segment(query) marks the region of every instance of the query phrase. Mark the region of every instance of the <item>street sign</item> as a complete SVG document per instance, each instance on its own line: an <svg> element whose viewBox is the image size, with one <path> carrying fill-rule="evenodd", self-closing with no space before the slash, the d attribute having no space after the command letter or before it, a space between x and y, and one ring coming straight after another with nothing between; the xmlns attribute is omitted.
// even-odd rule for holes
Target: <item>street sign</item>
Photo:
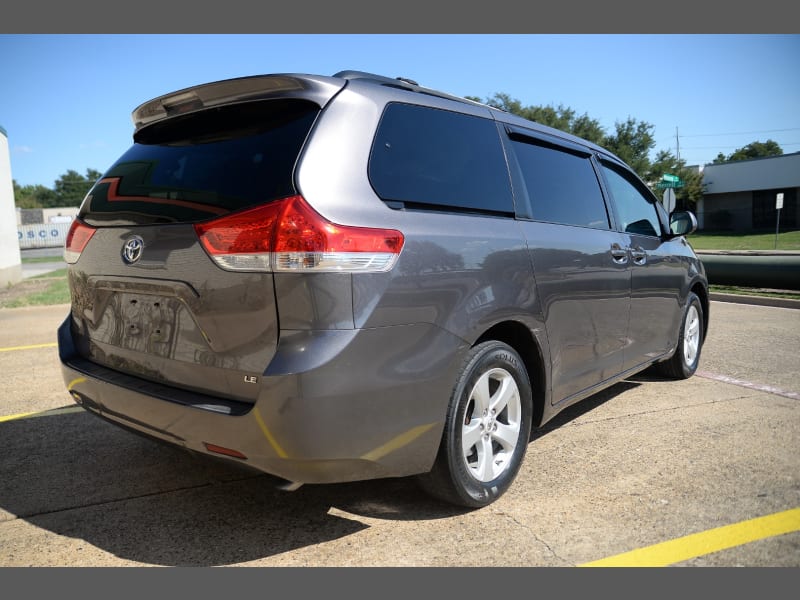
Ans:
<svg viewBox="0 0 800 600"><path fill-rule="evenodd" d="M779 210L783 208L784 194L779 192L776 196L776 210Z"/></svg>
<svg viewBox="0 0 800 600"><path fill-rule="evenodd" d="M680 188L686 186L682 179L678 182L666 181L661 181L656 184L656 188L661 189L676 188Z"/></svg>
<svg viewBox="0 0 800 600"><path fill-rule="evenodd" d="M656 185L657 189L662 189L677 188L684 187L685 183L679 176L672 174L666 173L662 175L662 179Z"/></svg>
<svg viewBox="0 0 800 600"><path fill-rule="evenodd" d="M668 214L670 214L674 211L676 203L676 199L675 192L673 188L667 188L664 192L662 199L662 203Z"/></svg>

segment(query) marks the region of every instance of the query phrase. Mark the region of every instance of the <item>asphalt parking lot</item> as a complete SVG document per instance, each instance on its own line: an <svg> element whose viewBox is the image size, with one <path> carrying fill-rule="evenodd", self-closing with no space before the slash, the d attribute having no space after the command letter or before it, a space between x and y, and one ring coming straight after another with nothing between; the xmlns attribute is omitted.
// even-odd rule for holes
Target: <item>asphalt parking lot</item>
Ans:
<svg viewBox="0 0 800 600"><path fill-rule="evenodd" d="M704 566L800 566L800 310L713 302L711 328L697 376L678 383L639 375L571 408L534 436L518 479L509 492L493 505L477 511L460 510L435 502L419 492L411 480L397 479L328 486L304 486L293 492L277 491L271 478L202 459L127 433L91 416L74 405L63 387L55 345L55 329L67 313L67 306L0 310L0 369L6 383L0 413L0 566L574 566L597 564Z"/></svg>

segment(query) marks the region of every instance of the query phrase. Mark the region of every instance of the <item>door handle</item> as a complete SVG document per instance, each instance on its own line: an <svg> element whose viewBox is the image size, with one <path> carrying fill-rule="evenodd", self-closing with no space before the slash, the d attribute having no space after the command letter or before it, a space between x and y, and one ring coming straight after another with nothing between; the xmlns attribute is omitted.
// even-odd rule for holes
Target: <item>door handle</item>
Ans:
<svg viewBox="0 0 800 600"><path fill-rule="evenodd" d="M622 247L617 243L613 243L611 246L611 250L612 260L617 264L622 265L627 264L628 260L628 249Z"/></svg>
<svg viewBox="0 0 800 600"><path fill-rule="evenodd" d="M647 258L647 254L644 249L640 247L631 248L631 256L633 260L634 264L641 266L646 264Z"/></svg>

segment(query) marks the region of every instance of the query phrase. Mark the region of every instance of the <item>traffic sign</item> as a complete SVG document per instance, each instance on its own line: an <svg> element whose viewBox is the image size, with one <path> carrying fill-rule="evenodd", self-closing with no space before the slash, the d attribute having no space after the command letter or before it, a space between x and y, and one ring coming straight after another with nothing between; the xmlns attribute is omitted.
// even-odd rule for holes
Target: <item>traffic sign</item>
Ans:
<svg viewBox="0 0 800 600"><path fill-rule="evenodd" d="M679 176L671 174L663 174L662 177L662 181L676 183L681 182L681 180Z"/></svg>

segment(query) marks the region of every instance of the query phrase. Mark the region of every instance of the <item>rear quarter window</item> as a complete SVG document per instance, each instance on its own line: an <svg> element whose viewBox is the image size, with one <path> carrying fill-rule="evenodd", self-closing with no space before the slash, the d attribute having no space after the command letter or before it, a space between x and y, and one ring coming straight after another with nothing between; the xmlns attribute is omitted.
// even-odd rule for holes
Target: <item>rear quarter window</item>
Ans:
<svg viewBox="0 0 800 600"><path fill-rule="evenodd" d="M369 165L369 179L378 196L392 206L397 203L408 209L444 209L505 215L513 215L514 209L509 176L498 130L493 120L434 108L398 103L388 105L382 117L373 145Z"/></svg>

